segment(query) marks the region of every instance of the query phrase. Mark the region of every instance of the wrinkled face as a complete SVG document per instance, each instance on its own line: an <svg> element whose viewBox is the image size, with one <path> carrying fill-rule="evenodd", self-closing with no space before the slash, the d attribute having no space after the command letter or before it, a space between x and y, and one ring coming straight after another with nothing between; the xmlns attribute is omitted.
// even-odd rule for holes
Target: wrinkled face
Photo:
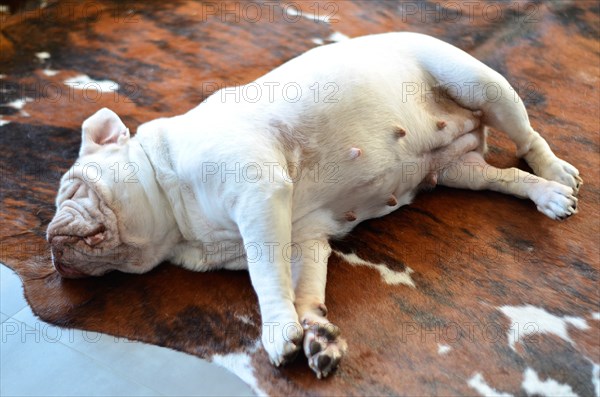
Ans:
<svg viewBox="0 0 600 397"><path fill-rule="evenodd" d="M134 273L146 272L162 261L175 243L177 236L175 224L166 199L161 193L155 180L153 170L140 144L130 139L128 130L115 113L107 109L102 109L83 123L82 144L78 159L73 167L62 178L56 201L57 211L47 230L47 239L51 246L53 264L62 277L73 278L101 275L113 270Z"/></svg>
<svg viewBox="0 0 600 397"><path fill-rule="evenodd" d="M51 246L52 257L55 268L63 277L74 278L90 275L102 275L112 270L133 271L143 271L141 249L133 244L128 244L121 238L118 215L119 208L113 208L119 203L113 203L111 197L104 194L101 181L90 180L91 172L81 173L83 167L75 166L63 177L57 199L57 211L47 230L47 238ZM82 158L82 162L87 171L97 162Z"/></svg>

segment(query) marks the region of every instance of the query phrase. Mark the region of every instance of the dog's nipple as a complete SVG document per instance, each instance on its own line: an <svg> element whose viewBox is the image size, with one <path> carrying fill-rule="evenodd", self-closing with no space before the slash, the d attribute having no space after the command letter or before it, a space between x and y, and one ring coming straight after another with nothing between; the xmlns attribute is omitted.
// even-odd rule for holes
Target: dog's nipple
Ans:
<svg viewBox="0 0 600 397"><path fill-rule="evenodd" d="M436 186L438 181L438 177L437 173L433 172L434 173L430 173L426 176L425 181L426 185L433 187L435 187Z"/></svg>
<svg viewBox="0 0 600 397"><path fill-rule="evenodd" d="M406 132L403 128L399 127L397 127L394 129L394 133L397 138L401 138L406 136Z"/></svg>
<svg viewBox="0 0 600 397"><path fill-rule="evenodd" d="M397 205L398 203L397 198L392 194L389 198L386 203L388 206L392 206L392 207Z"/></svg>
<svg viewBox="0 0 600 397"><path fill-rule="evenodd" d="M439 130L441 130L445 128L447 124L445 121L441 120L437 122L436 125Z"/></svg>
<svg viewBox="0 0 600 397"><path fill-rule="evenodd" d="M350 151L350 159L355 159L362 155L362 150L359 148L351 148Z"/></svg>
<svg viewBox="0 0 600 397"><path fill-rule="evenodd" d="M349 211L344 214L346 220L350 222L355 221L357 218L356 213L353 211Z"/></svg>

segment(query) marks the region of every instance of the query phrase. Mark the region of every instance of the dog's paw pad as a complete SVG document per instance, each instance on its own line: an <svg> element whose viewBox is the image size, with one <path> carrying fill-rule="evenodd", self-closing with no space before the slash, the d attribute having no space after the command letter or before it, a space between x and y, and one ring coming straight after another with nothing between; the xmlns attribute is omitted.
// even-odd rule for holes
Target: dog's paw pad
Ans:
<svg viewBox="0 0 600 397"><path fill-rule="evenodd" d="M340 336L339 328L333 324L329 323L323 318L323 322L312 322L309 324L305 323L304 349L310 367L315 373L319 379L327 377L332 372L336 369L347 350L347 343Z"/></svg>
<svg viewBox="0 0 600 397"><path fill-rule="evenodd" d="M313 340L313 341L310 342L309 347L309 351L307 355L310 357L313 356L322 351L323 348L319 342Z"/></svg>

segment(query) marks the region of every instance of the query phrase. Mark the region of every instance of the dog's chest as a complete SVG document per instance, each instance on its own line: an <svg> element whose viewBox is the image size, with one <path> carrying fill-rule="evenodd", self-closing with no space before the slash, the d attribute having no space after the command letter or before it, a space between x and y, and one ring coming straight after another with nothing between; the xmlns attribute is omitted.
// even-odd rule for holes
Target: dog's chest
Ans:
<svg viewBox="0 0 600 397"><path fill-rule="evenodd" d="M203 238L192 241L188 241L176 247L173 251L173 261L182 265L190 270L199 271L208 271L223 268L232 270L247 269L247 247L239 235L235 230L215 229L205 229L206 233L201 236Z"/></svg>

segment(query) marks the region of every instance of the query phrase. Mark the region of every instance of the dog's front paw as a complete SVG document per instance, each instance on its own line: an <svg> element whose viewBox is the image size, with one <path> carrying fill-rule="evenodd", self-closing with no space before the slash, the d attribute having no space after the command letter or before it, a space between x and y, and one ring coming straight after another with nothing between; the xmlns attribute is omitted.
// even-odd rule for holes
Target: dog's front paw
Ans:
<svg viewBox="0 0 600 397"><path fill-rule="evenodd" d="M319 379L327 377L332 371L336 369L347 350L347 342L339 336L339 328L323 317L310 315L304 317L302 323L305 330L303 347L310 367L316 374Z"/></svg>
<svg viewBox="0 0 600 397"><path fill-rule="evenodd" d="M538 210L554 220L563 220L577 212L577 199L573 188L554 181L542 181L544 182L536 187L531 198L536 204Z"/></svg>
<svg viewBox="0 0 600 397"><path fill-rule="evenodd" d="M303 337L303 330L298 322L290 322L283 325L272 323L265 323L263 329L262 338L262 342L272 364L278 367L286 364L294 360L301 348Z"/></svg>
<svg viewBox="0 0 600 397"><path fill-rule="evenodd" d="M579 175L579 171L574 166L559 158L554 158L551 162L540 170L540 176L546 179L557 182L566 186L571 187L576 195L580 187L583 183L582 179Z"/></svg>

